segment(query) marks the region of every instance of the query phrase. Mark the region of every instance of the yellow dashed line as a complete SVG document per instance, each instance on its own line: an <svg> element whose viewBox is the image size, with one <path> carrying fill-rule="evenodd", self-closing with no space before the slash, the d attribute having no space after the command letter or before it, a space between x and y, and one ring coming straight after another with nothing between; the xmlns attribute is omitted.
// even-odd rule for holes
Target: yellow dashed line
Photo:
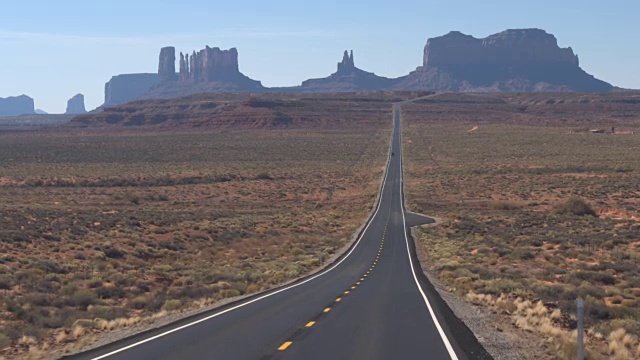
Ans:
<svg viewBox="0 0 640 360"><path fill-rule="evenodd" d="M291 341L288 341L284 343L277 349L280 351L286 350L292 343Z"/></svg>
<svg viewBox="0 0 640 360"><path fill-rule="evenodd" d="M355 289L356 287L357 286L352 286L351 289Z"/></svg>
<svg viewBox="0 0 640 360"><path fill-rule="evenodd" d="M336 302L340 302L342 299L341 298L337 298L336 301Z"/></svg>
<svg viewBox="0 0 640 360"><path fill-rule="evenodd" d="M364 277L360 279L360 281L364 281L365 280ZM365 276L366 276L366 275L365 274Z"/></svg>
<svg viewBox="0 0 640 360"><path fill-rule="evenodd" d="M362 282L357 282L356 285L360 285L361 283Z"/></svg>
<svg viewBox="0 0 640 360"><path fill-rule="evenodd" d="M349 294L350 291L345 291L344 294L346 294L344 295Z"/></svg>
<svg viewBox="0 0 640 360"><path fill-rule="evenodd" d="M306 328L311 327L317 322L313 321L311 321L305 325Z"/></svg>
<svg viewBox="0 0 640 360"><path fill-rule="evenodd" d="M323 312L326 313L328 313L331 309L332 308L328 307L326 308L325 308Z"/></svg>

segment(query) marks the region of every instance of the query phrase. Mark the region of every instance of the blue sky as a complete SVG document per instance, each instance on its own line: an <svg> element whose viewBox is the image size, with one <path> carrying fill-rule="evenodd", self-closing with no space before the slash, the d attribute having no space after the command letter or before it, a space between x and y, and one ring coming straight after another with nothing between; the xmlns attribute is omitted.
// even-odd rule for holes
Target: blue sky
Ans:
<svg viewBox="0 0 640 360"><path fill-rule="evenodd" d="M635 0L541 0L533 1L499 0L345 1L262 0L206 1L113 0L107 1L24 0L1 4L0 21L0 97L27 94L35 99L36 107L55 113L64 111L67 100L76 93L85 93L87 108L95 108L103 102L104 83L113 75L124 73L156 72L159 47L171 45L184 52L208 46L238 47L241 72L269 86L296 85L308 78L326 76L334 71L344 49L353 49L356 66L389 77L404 75L421 64L423 47L427 39L455 30L481 37L510 28L538 27L556 35L562 47L571 46L580 57L582 67L595 76L621 87L640 88L640 2Z"/></svg>

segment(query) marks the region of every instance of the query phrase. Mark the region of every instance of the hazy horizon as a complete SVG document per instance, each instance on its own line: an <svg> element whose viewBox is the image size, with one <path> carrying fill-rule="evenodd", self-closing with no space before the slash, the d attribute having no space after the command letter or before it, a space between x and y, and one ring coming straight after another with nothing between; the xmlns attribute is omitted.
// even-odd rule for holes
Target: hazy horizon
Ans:
<svg viewBox="0 0 640 360"><path fill-rule="evenodd" d="M422 51L427 39L458 30L476 37L482 37L511 28L541 28L557 37L560 47L571 47L580 57L581 67L594 76L623 88L640 88L640 73L633 70L640 61L640 48L636 38L640 26L635 20L640 4L623 1L598 2L594 1L540 1L533 4L516 4L505 0L479 3L465 0L454 4L443 1L396 1L391 4L380 1L354 1L346 4L334 0L311 4L288 1L271 4L250 0L215 5L201 0L185 3L160 4L150 1L126 2L118 0L105 4L73 0L53 4L43 1L5 5L0 15L0 43L6 55L0 61L0 97L28 95L34 98L36 107L51 113L64 113L67 100L77 93L84 94L88 111L100 105L104 99L104 85L112 76L125 73L156 72L159 49L164 46L175 46L177 52L191 52L205 47L238 48L241 72L267 86L294 86L309 78L324 77L333 72L345 49L353 49L356 66L382 76L395 77L405 75L422 64Z"/></svg>

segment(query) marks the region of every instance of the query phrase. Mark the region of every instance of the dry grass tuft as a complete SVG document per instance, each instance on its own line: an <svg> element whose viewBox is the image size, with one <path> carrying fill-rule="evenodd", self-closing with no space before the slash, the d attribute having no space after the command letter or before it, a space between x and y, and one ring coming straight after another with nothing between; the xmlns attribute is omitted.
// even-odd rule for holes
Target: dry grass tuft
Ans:
<svg viewBox="0 0 640 360"><path fill-rule="evenodd" d="M85 333L85 328L79 325L78 325L74 327L72 331L72 334L75 339L77 339L84 335Z"/></svg>
<svg viewBox="0 0 640 360"><path fill-rule="evenodd" d="M608 339L608 343L609 354L612 359L620 360L627 359L632 359L633 357L634 347L636 353L640 346L637 338L629 334L627 334L625 330L621 328L613 331L609 334Z"/></svg>

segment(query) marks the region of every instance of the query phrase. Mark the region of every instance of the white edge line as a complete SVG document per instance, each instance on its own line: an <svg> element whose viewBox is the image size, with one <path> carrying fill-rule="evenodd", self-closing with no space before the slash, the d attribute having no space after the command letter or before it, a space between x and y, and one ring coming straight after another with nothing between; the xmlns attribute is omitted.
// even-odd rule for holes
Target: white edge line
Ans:
<svg viewBox="0 0 640 360"><path fill-rule="evenodd" d="M402 155L402 143L400 143L401 150L400 153L400 202L403 221L403 227L406 244L411 270L416 284L422 296L440 336L441 337L448 352L452 360L458 360L458 358L441 326L425 293L419 283L412 261L407 233L404 205L404 199L402 191L403 187L403 173L402 162L403 164ZM401 136L401 130L400 132L400 138Z"/></svg>
<svg viewBox="0 0 640 360"><path fill-rule="evenodd" d="M341 260L328 269L303 281L272 292L270 293L219 312L206 317L181 326L121 348L115 350L106 354L91 359L94 360L100 360L143 344L165 336L178 331L211 319L261 300L302 285L328 273L338 266L349 257L359 244L367 230L377 215L381 204L389 172L393 140L393 136L395 129L395 119L392 134L391 145L388 153L387 162L384 178L379 197L374 214L369 218L368 222L354 246L351 249Z"/></svg>

